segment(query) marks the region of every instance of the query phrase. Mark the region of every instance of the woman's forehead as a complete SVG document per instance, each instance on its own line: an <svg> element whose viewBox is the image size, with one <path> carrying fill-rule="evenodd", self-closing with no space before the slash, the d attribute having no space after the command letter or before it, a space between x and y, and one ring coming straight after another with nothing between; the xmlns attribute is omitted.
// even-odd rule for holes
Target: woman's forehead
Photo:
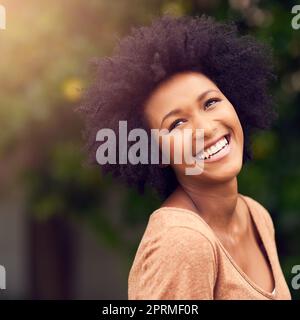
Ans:
<svg viewBox="0 0 300 320"><path fill-rule="evenodd" d="M155 108L161 110L165 106L171 105L175 108L182 104L187 103L191 100L193 101L202 93L208 90L218 90L217 86L208 77L203 74L195 72L185 72L183 73L177 74L166 80L157 87L152 93L146 103L145 108L145 113L150 112Z"/></svg>

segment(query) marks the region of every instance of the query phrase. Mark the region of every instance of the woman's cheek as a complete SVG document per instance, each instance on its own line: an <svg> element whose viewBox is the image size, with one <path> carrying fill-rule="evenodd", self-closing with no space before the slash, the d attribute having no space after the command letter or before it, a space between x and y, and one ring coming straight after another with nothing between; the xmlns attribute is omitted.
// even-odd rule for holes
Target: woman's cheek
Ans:
<svg viewBox="0 0 300 320"><path fill-rule="evenodd" d="M171 155L172 163L176 165L177 164L181 165L184 164L190 164L194 163L193 156L193 138L192 129L188 128L184 128L186 129L180 129L174 134L170 136Z"/></svg>

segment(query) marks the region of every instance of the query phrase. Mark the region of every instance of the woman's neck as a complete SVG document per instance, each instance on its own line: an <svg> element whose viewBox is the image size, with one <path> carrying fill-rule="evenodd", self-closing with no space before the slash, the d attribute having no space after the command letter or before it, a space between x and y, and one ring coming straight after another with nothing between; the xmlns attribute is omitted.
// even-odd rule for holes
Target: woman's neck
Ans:
<svg viewBox="0 0 300 320"><path fill-rule="evenodd" d="M232 180L212 185L212 184L203 186L189 182L184 182L179 185L175 192L186 204L190 203L193 208L214 230L218 230L222 232L229 232L236 229L240 224L241 215L238 215L238 190L237 179L235 176Z"/></svg>

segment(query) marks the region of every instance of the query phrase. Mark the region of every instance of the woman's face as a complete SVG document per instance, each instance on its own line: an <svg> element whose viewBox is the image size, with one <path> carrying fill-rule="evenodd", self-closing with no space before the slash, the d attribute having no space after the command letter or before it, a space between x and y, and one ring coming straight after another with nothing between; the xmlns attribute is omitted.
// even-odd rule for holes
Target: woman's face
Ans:
<svg viewBox="0 0 300 320"><path fill-rule="evenodd" d="M170 131L166 134L170 140L170 164L175 172L178 180L195 179L200 183L215 183L231 179L237 175L241 169L242 165L244 137L242 128L238 117L233 106L214 83L203 74L196 72L186 72L177 74L166 81L156 88L147 101L144 108L146 119L151 129L166 129ZM197 157L205 156L204 161L199 161L202 165L203 170L201 174L193 175L187 175L185 169L192 166L185 161L180 164L174 162L174 157L177 152L181 153L184 160L183 151L186 147L191 149L195 158L194 167L197 162ZM196 137L195 133L197 128L203 130L204 141L203 144L204 149L197 150L196 145ZM175 139L177 135L183 135L183 129L191 129L184 132L191 132L189 139L185 140ZM160 138L159 143L160 148L162 151L162 142ZM193 145L187 146L188 142ZM216 146L215 142L219 142Z"/></svg>

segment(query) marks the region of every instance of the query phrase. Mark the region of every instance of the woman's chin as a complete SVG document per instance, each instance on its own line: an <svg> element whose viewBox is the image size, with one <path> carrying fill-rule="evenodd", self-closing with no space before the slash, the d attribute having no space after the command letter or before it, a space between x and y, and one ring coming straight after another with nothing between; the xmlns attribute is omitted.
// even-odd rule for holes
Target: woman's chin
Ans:
<svg viewBox="0 0 300 320"><path fill-rule="evenodd" d="M211 180L222 181L224 182L232 179L238 176L242 168L242 164L241 162L237 162L239 163L232 164L225 167L220 168L220 170L216 169L212 171L213 170L208 170L206 171L204 167L203 176L205 176Z"/></svg>
<svg viewBox="0 0 300 320"><path fill-rule="evenodd" d="M235 163L231 163L225 166L220 166L220 168L215 167L213 168L204 165L203 170L200 174L193 176L198 178L203 181L212 182L225 182L231 180L236 177L237 177L240 172L242 168L242 160L240 161L235 161Z"/></svg>
<svg viewBox="0 0 300 320"><path fill-rule="evenodd" d="M191 170L191 166L186 164L177 166L175 165L172 166L174 171L180 176L185 175L185 179L190 176L191 180L198 179L200 181L208 183L215 182L225 182L231 180L236 177L240 172L242 168L242 157L239 157L239 159L235 158L235 160L227 163L221 163L220 161L218 166L217 163L218 161L213 164L204 162L200 167L201 167L200 173L196 173L194 169L192 171L194 172L191 174L187 174L188 170Z"/></svg>

